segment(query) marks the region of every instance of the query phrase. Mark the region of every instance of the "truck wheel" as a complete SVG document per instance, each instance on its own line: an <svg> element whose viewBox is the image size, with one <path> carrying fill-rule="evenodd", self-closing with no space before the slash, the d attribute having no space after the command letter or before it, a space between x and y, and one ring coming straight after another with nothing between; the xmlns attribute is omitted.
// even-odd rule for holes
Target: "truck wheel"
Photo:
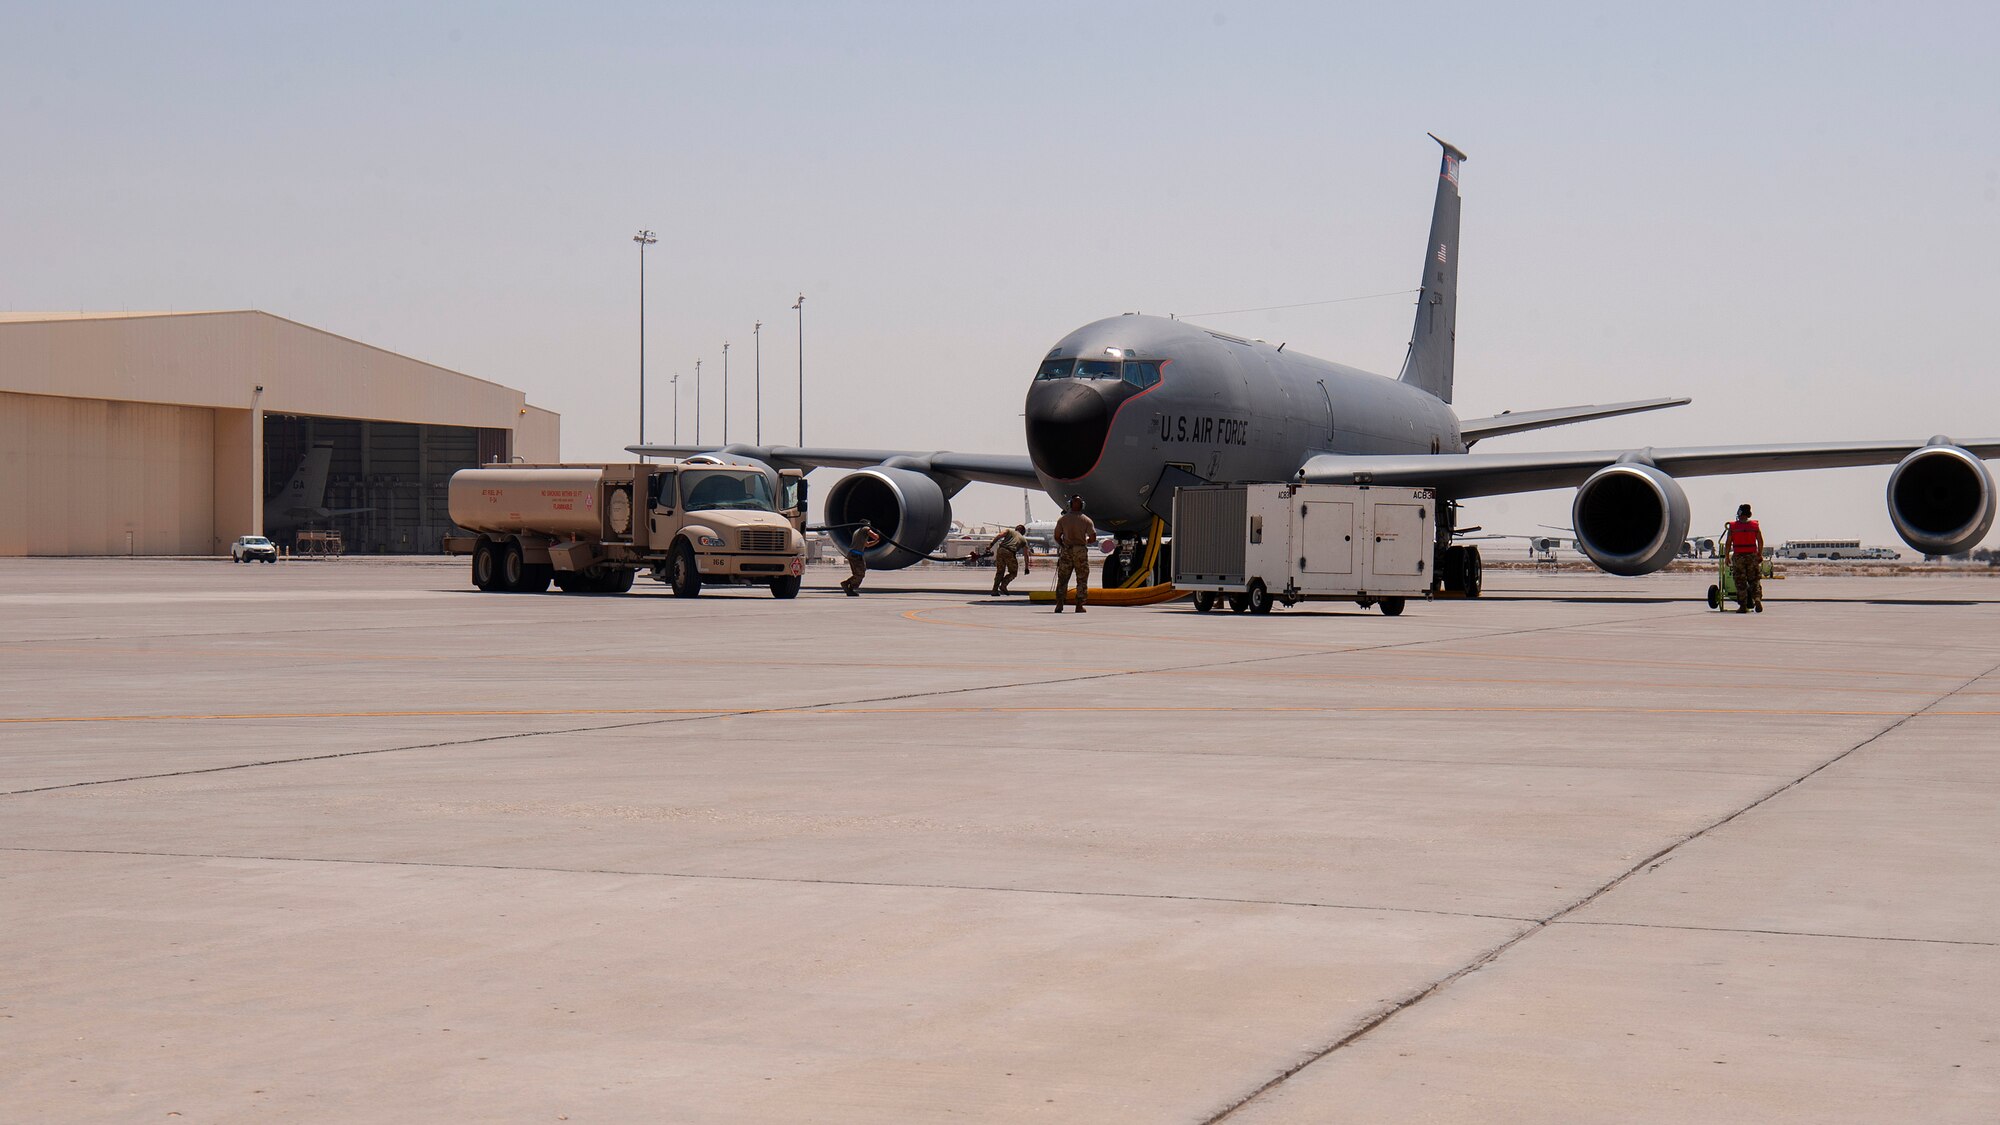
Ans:
<svg viewBox="0 0 2000 1125"><path fill-rule="evenodd" d="M507 592L519 592L524 590L526 585L526 566L520 546L517 542L509 542L500 548L500 555L495 588Z"/></svg>
<svg viewBox="0 0 2000 1125"><path fill-rule="evenodd" d="M517 592L539 594L547 591L555 574L553 566L549 564L523 564L521 583L517 588Z"/></svg>
<svg viewBox="0 0 2000 1125"><path fill-rule="evenodd" d="M770 586L772 594L778 599L785 600L795 598L800 590L802 579L796 576L783 576L771 580Z"/></svg>
<svg viewBox="0 0 2000 1125"><path fill-rule="evenodd" d="M1270 613L1272 606L1272 600L1265 583L1261 580L1253 579L1245 595L1250 613L1261 615Z"/></svg>
<svg viewBox="0 0 2000 1125"><path fill-rule="evenodd" d="M1478 546L1465 547L1464 564L1462 571L1465 595L1469 598L1480 598L1483 588L1483 565Z"/></svg>
<svg viewBox="0 0 2000 1125"><path fill-rule="evenodd" d="M475 545L471 564L473 584L482 592L490 592L498 589L498 563L496 547L491 541L481 538Z"/></svg>
<svg viewBox="0 0 2000 1125"><path fill-rule="evenodd" d="M1379 604L1384 615L1393 617L1401 615L1405 607L1405 597L1387 597L1380 600Z"/></svg>
<svg viewBox="0 0 2000 1125"><path fill-rule="evenodd" d="M1217 596L1214 591L1198 591L1193 596L1193 606L1197 612L1205 614L1211 612L1216 604Z"/></svg>
<svg viewBox="0 0 2000 1125"><path fill-rule="evenodd" d="M634 569L620 568L607 573L603 586L603 592L614 594L622 594L629 593L633 587L636 576Z"/></svg>
<svg viewBox="0 0 2000 1125"><path fill-rule="evenodd" d="M556 572L553 579L554 584L558 590L566 594L595 592L594 585L583 575L577 572Z"/></svg>
<svg viewBox="0 0 2000 1125"><path fill-rule="evenodd" d="M671 561L670 582L674 596L681 598L693 598L701 593L701 580L695 553L684 539L677 545Z"/></svg>

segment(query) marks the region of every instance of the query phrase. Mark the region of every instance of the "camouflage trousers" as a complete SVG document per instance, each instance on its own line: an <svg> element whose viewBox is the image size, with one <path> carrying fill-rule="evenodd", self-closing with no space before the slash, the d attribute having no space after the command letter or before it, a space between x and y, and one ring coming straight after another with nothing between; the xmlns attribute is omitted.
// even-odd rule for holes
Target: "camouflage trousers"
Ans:
<svg viewBox="0 0 2000 1125"><path fill-rule="evenodd" d="M844 591L853 592L858 591L867 573L867 566L864 556L857 554L848 554L851 572L850 577L839 584Z"/></svg>
<svg viewBox="0 0 2000 1125"><path fill-rule="evenodd" d="M1739 607L1745 609L1753 609L1761 606L1761 558L1753 553L1739 553L1732 556L1730 560L1731 576L1736 589L1736 596Z"/></svg>
<svg viewBox="0 0 2000 1125"><path fill-rule="evenodd" d="M1079 607L1084 607L1089 576L1088 546L1057 547L1056 560L1056 601L1059 607L1063 602L1066 590L1073 575L1076 588L1074 602Z"/></svg>
<svg viewBox="0 0 2000 1125"><path fill-rule="evenodd" d="M1008 587L1019 572L1016 552L1005 547L997 547L994 552L995 564L995 578L992 593L1003 594L1008 592Z"/></svg>

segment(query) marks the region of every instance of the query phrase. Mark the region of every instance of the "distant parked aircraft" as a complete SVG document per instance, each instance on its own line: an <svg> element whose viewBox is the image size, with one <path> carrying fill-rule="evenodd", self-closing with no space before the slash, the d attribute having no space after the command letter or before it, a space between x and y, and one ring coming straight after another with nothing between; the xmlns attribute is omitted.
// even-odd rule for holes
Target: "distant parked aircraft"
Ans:
<svg viewBox="0 0 2000 1125"><path fill-rule="evenodd" d="M287 483L265 499L264 532L267 536L295 532L311 524L322 523L336 516L366 512L368 508L331 509L323 506L333 450L332 442L315 443L308 451Z"/></svg>

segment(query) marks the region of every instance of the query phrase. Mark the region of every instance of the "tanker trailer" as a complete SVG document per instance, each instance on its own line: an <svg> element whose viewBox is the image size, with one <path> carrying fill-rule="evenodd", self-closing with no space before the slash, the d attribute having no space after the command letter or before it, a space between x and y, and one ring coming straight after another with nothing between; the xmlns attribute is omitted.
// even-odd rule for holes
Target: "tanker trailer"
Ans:
<svg viewBox="0 0 2000 1125"><path fill-rule="evenodd" d="M755 467L666 462L581 465L496 464L458 471L450 480L448 500L451 521L471 534L446 536L445 553L470 555L473 584L487 592L543 592L553 583L565 593L625 593L640 569L648 570L681 597L696 597L705 585L764 585L780 598L796 597L803 572L805 543L789 512L777 506L804 490L788 488L783 473Z"/></svg>

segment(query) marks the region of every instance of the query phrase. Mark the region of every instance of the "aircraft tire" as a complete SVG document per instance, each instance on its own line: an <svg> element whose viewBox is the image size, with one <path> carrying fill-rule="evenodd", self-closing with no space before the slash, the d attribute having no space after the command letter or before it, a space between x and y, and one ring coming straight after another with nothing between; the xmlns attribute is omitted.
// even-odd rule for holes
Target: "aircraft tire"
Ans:
<svg viewBox="0 0 2000 1125"><path fill-rule="evenodd" d="M670 563L670 583L674 596L678 598L696 598L701 593L701 580L696 557L692 547L683 539L677 544Z"/></svg>
<svg viewBox="0 0 2000 1125"><path fill-rule="evenodd" d="M770 588L774 597L781 600L789 600L795 598L799 592L803 580L796 576L782 576L771 580Z"/></svg>
<svg viewBox="0 0 2000 1125"><path fill-rule="evenodd" d="M1400 616L1405 609L1406 599L1402 597L1385 597L1378 603L1385 616Z"/></svg>
<svg viewBox="0 0 2000 1125"><path fill-rule="evenodd" d="M1193 606L1198 613L1207 614L1214 609L1217 599L1217 594L1212 591L1198 591L1193 596Z"/></svg>
<svg viewBox="0 0 2000 1125"><path fill-rule="evenodd" d="M1106 589L1115 589L1122 585L1128 576L1122 561L1122 545L1120 549L1104 556L1101 568L1101 586Z"/></svg>
<svg viewBox="0 0 2000 1125"><path fill-rule="evenodd" d="M1464 547L1463 566L1461 572L1463 589L1467 598L1479 598L1483 590L1483 563L1477 546Z"/></svg>
<svg viewBox="0 0 2000 1125"><path fill-rule="evenodd" d="M1437 576L1441 591L1455 593L1465 591L1465 548L1461 546L1448 546L1443 549L1439 562Z"/></svg>
<svg viewBox="0 0 2000 1125"><path fill-rule="evenodd" d="M1265 584L1260 580L1253 579L1244 595L1251 613L1265 616L1271 612L1273 601Z"/></svg>

